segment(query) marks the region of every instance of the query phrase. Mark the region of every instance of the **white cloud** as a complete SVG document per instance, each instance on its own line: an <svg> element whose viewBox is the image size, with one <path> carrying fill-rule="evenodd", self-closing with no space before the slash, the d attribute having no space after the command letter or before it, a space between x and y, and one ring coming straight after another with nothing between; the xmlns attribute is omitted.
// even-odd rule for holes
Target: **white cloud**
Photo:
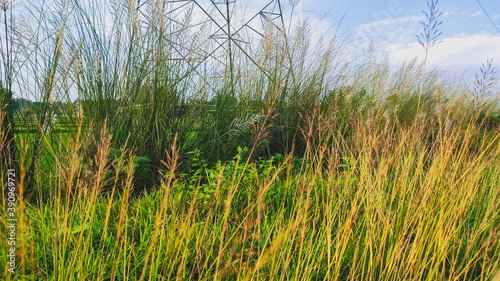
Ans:
<svg viewBox="0 0 500 281"><path fill-rule="evenodd" d="M360 25L356 30L357 34L355 35L359 40L360 44L366 43L372 40L379 41L380 39L385 42L394 42L392 43L406 42L408 38L412 38L420 27L419 21L424 20L424 16L407 16L409 17L391 18Z"/></svg>
<svg viewBox="0 0 500 281"><path fill-rule="evenodd" d="M451 15L455 15L456 13L456 11L445 11L444 13L443 11L442 17L446 17Z"/></svg>
<svg viewBox="0 0 500 281"><path fill-rule="evenodd" d="M494 35L486 34L476 34L464 36L451 37L443 39L441 43L430 49L429 54L428 62L432 65L448 67L454 66L460 68L465 68L478 66L487 59L494 58L494 62L498 65L500 61L500 51L497 46L500 46L500 35ZM425 55L422 47L417 43L412 43L408 44L388 44L386 50L394 61L401 62L416 57L423 59Z"/></svg>
<svg viewBox="0 0 500 281"><path fill-rule="evenodd" d="M408 16L410 17L391 18L383 20L377 21L372 22L367 24L363 24L358 27L358 32L363 33L368 33L366 32L375 33L385 33L386 29L393 30L395 25L403 23L417 23L425 18L422 16Z"/></svg>

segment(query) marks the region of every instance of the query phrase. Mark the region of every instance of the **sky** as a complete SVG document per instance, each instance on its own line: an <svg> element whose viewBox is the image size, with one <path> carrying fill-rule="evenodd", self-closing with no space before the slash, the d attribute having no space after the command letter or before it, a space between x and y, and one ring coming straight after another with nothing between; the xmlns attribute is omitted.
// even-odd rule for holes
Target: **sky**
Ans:
<svg viewBox="0 0 500 281"><path fill-rule="evenodd" d="M423 30L419 21L426 19L423 11L428 11L427 0L284 0L280 0L285 24L289 29L307 18L312 28L312 39L318 39L322 34L327 37L341 36L357 54L367 52L372 40L377 54L388 56L392 64L396 66L417 57L422 61L426 53L415 37ZM443 24L439 27L441 43L433 47L429 52L428 65L439 69L443 73L448 74L452 80L464 74L463 82L472 85L474 74L479 72L481 64L493 58L493 65L497 70L496 78L500 78L500 32L496 27L500 28L500 0L448 0L438 0L437 7L442 14L440 18ZM266 11L278 12L277 0L236 0L232 5L232 30L236 29L247 21L252 21L249 25L255 27L262 26L261 17L253 17L267 5ZM190 5L194 6L193 22L204 22L208 17L219 17L219 23L224 12L225 0L200 0L195 2L183 1L175 1L174 5ZM111 32L112 18L108 11L103 11L106 25ZM47 0L40 0L56 12L58 1ZM211 11L209 15L202 13L202 6ZM214 10L215 5L221 7L221 14ZM500 91L500 81L494 87ZM95 0L105 3L109 0Z"/></svg>
<svg viewBox="0 0 500 281"><path fill-rule="evenodd" d="M417 40L416 35L423 31L419 21L426 19L423 11L428 11L426 0L358 0L354 1L342 0L333 1L319 0L302 0L295 6L301 17L306 17L316 24L315 32L333 33L337 31L343 35L354 40L360 48L365 48L372 39L375 44L377 52L387 54L393 63L401 63L416 57L423 59L425 55L424 50ZM500 1L496 0L462 0L442 0L437 2L437 7L442 13L440 19L443 23L438 30L443 33L439 38L442 42L430 49L428 63L450 73L459 75L467 72L466 76L469 81L487 59L493 59L493 66L500 70L500 32L496 27L500 28ZM487 13L493 22L488 19Z"/></svg>

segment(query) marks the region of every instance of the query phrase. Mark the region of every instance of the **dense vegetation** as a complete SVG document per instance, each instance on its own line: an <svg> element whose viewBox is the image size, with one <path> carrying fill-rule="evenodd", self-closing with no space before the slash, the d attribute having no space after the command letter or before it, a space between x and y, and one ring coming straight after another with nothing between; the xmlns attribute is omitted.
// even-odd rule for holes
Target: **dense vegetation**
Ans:
<svg viewBox="0 0 500 281"><path fill-rule="evenodd" d="M16 170L18 232L16 250L18 263L15 278L30 280L463 280L490 280L500 267L500 113L491 83L495 72L488 60L474 86L452 83L415 60L395 69L384 59L378 59L374 48L360 64L351 62L346 40L339 35L330 40L310 38L311 28L306 22L292 28L268 16L256 38L241 36L230 13L206 8L218 4L190 1L181 5L184 14L165 1L112 1L103 6L100 0L88 4L68 0L50 8L43 2L26 4L37 22L18 16L5 3L4 16L12 13L13 24L6 24L7 61L3 80L0 143L2 150L2 218L7 217L5 176L8 168ZM436 38L432 32L418 38L428 53ZM7 264L8 244L0 243L0 263ZM208 20L192 23L196 11L201 11ZM7 241L7 221L2 219L2 242ZM431 24L439 17L434 0L430 3L436 17L428 19ZM0 274L8 280L13 278L6 265Z"/></svg>

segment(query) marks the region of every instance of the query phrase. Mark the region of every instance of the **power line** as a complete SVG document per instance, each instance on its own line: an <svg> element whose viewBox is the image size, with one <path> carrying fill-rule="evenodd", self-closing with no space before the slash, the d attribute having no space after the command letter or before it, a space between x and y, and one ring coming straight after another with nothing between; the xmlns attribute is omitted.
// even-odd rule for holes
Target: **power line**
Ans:
<svg viewBox="0 0 500 281"><path fill-rule="evenodd" d="M483 6L480 2L479 0L476 0L488 18L493 25L500 34L500 30L496 25L489 15L486 11Z"/></svg>

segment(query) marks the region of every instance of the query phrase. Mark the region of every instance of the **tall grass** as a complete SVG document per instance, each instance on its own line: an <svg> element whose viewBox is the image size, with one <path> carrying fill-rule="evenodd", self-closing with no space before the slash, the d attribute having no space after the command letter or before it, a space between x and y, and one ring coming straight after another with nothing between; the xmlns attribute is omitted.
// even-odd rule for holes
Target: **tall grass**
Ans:
<svg viewBox="0 0 500 281"><path fill-rule="evenodd" d="M81 146L85 138L78 133L67 149L56 153L60 162L52 177L50 199L38 206L27 204L25 210L26 227L21 234L27 237L22 267L28 280L35 277L71 280L136 279L259 279L286 280L295 279L348 280L358 279L389 280L409 279L488 280L499 267L500 239L499 189L500 131L484 132L469 119L458 119L450 129L442 122L423 121L418 127L395 126L383 117L373 114L367 119L352 117L352 141L346 142L338 128L334 135L319 139L329 129L317 129L315 147L312 135L306 140L307 153L298 163L295 154L253 161L239 153L231 162L197 166L195 176L189 177L179 175L179 149L177 140L168 151L164 164L164 177L156 190L131 198L134 185L133 161L124 153L115 162L109 163L111 136L105 126L101 131L101 140L96 140L95 165L92 177L85 176ZM306 139L314 126L321 128L325 118L320 115L306 117L308 126L301 129ZM451 108L443 112L449 116L455 114Z"/></svg>
<svg viewBox="0 0 500 281"><path fill-rule="evenodd" d="M426 17L426 21L419 21L423 28L423 32L419 33L417 37L418 41L425 50L425 56L423 64L423 69L422 80L420 89L420 93L417 108L417 113L420 107L421 97L423 89L423 85L425 78L425 74L429 52L432 47L440 43L442 41L437 41L437 38L443 33L439 31L439 27L442 23L439 18L440 18L442 14L437 7L438 0L427 0L428 12L423 11Z"/></svg>
<svg viewBox="0 0 500 281"><path fill-rule="evenodd" d="M346 64L346 38L319 39L314 46L308 21L287 30L284 19L267 17L256 43L247 44L227 1L223 10L215 3L192 1L177 5L164 1L64 1L49 7L43 1L26 3L40 24L33 23L29 18L20 23L23 32L18 47L24 60L18 71L20 93L43 103L31 120L38 130L15 136L19 149L18 179L21 202L16 211L21 221L17 252L19 261L16 279L93 280L489 280L500 267L500 138L497 97L487 94L495 70L483 66L484 86L479 92L447 82L415 60L393 70L387 60L372 56L364 66ZM55 114L66 119L64 132L52 121ZM6 264L7 243L0 243L0 263ZM63 108L55 106L58 101L72 102L77 95L79 102ZM1 127L0 148L7 146L6 129ZM200 12L207 21L193 22L195 13ZM8 280L15 278L4 268L1 275ZM2 234L6 233L6 220L2 220ZM427 46L437 35L431 32ZM2 109L0 121L8 114Z"/></svg>

